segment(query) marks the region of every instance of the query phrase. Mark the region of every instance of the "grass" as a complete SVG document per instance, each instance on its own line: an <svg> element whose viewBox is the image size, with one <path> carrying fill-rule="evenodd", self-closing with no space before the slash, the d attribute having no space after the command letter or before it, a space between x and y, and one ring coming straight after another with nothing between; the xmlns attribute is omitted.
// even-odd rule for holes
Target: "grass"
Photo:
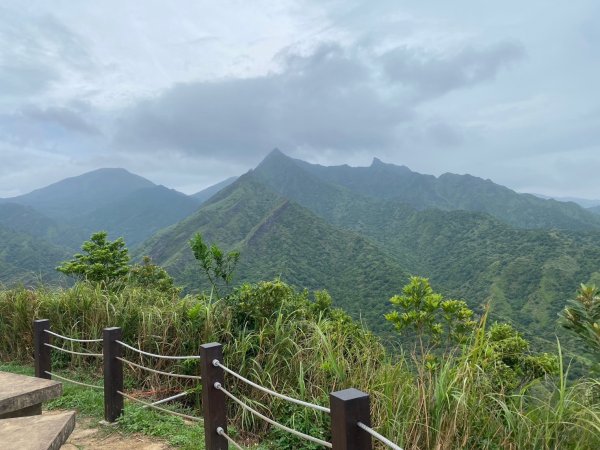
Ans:
<svg viewBox="0 0 600 450"><path fill-rule="evenodd" d="M31 353L31 321L35 318L50 318L52 330L61 334L86 338L98 337L104 326L122 326L125 341L150 352L172 355L196 354L200 343L217 341L224 345L225 364L259 384L296 398L326 406L330 392L352 387L371 394L373 428L406 449L507 449L600 448L600 382L595 379L567 380L568 364L561 366L557 376L546 376L510 389L497 382L506 368L490 357L490 349L483 332L462 350L450 355L434 370L426 370L413 355L388 352L380 340L340 311L332 309L321 293L316 302L307 291L298 292L279 281L244 286L227 299L216 301L200 296L190 296L180 299L136 288L127 288L118 293L110 293L82 284L67 290L0 289L0 357L4 360L28 361ZM225 382L228 390L278 421L306 433L330 440L329 419L326 414L302 408L269 396L226 376ZM144 409L127 401L125 416L118 427L125 432L139 432L163 438L181 448L197 447L202 438L201 427L187 426L179 419ZM311 444L278 432L229 401L228 418L240 442L261 442L265 448L314 448ZM126 387L131 391L178 391L192 386L177 380L167 382L155 375L127 369ZM73 407L93 417L101 418L101 399L95 391L66 386L61 407ZM69 373L73 378L97 384L100 367L76 357L64 359L53 360L59 373ZM179 363L153 361L160 370L197 374L198 367L195 361ZM128 354L136 362L141 360L136 355ZM564 364L559 348L556 354Z"/></svg>

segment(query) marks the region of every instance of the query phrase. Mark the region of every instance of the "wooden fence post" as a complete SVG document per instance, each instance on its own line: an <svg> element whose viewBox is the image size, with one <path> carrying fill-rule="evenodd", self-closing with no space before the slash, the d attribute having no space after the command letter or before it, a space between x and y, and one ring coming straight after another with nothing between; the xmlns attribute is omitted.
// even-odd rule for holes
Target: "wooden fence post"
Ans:
<svg viewBox="0 0 600 450"><path fill-rule="evenodd" d="M372 440L370 434L361 429L357 424L359 421L368 426L371 426L370 415L370 402L369 395L358 390L353 388L330 393L332 446L333 450L372 450Z"/></svg>
<svg viewBox="0 0 600 450"><path fill-rule="evenodd" d="M123 367L122 362L116 358L121 357L122 353L121 345L115 341L122 339L122 328L114 327L103 329L103 367L104 389L104 417L107 422L111 423L117 420L117 418L123 414L123 397L116 391L123 391Z"/></svg>
<svg viewBox="0 0 600 450"><path fill-rule="evenodd" d="M47 372L51 372L51 348L46 345L50 343L50 335L45 330L50 330L50 321L47 319L33 320L34 334L34 354L35 376L39 378L51 379L51 376Z"/></svg>
<svg viewBox="0 0 600 450"><path fill-rule="evenodd" d="M217 428L221 428L227 433L227 423L225 394L220 390L215 388L214 384L218 382L223 386L224 380L224 371L219 367L212 364L215 359L223 364L223 352L222 345L218 343L209 343L200 345L202 388L202 405L205 433L205 445L207 450L224 450L228 449L228 441L222 436L217 433Z"/></svg>

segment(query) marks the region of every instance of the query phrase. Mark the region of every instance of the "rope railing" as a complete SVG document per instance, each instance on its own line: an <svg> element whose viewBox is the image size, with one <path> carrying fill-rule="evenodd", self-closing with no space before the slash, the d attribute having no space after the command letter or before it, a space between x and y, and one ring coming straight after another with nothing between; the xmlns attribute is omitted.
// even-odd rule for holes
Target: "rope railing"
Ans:
<svg viewBox="0 0 600 450"><path fill-rule="evenodd" d="M257 389L264 392L287 401L303 406L327 413L330 413L330 408L325 407L318 405L293 398L269 389L253 382L245 378L241 375L228 368L216 359L213 362L213 366L222 368L226 372Z"/></svg>
<svg viewBox="0 0 600 450"><path fill-rule="evenodd" d="M103 340L102 338L96 339L78 339L65 336L58 334L47 329L43 331L51 335L68 341L82 343L89 343L102 342Z"/></svg>
<svg viewBox="0 0 600 450"><path fill-rule="evenodd" d="M196 359L200 359L200 356L196 355L184 356L170 356L157 354L146 352L138 348L129 345L119 340L115 341L122 346L143 355L147 356L161 359L174 360L183 360Z"/></svg>
<svg viewBox="0 0 600 450"><path fill-rule="evenodd" d="M225 389L219 382L214 384L214 388L220 390L228 397L253 414L274 426L296 436L323 446L328 448L332 448L332 444L328 442L288 427L277 422L262 414L246 404Z"/></svg>
<svg viewBox="0 0 600 450"><path fill-rule="evenodd" d="M45 346L49 347L62 352L70 354L84 356L101 357L104 355L100 353L82 352L78 352L70 350L65 349L57 346L51 345L53 344L44 343Z"/></svg>
<svg viewBox="0 0 600 450"><path fill-rule="evenodd" d="M156 409L157 410L192 421L203 422L203 419L201 418L176 412L177 411L172 411L165 408L160 407L153 403L146 402L125 393L119 390L118 389L117 393L125 398L130 400L141 404L148 408Z"/></svg>
<svg viewBox="0 0 600 450"><path fill-rule="evenodd" d="M391 441L374 430L370 427L366 425L361 422L357 422L357 426L368 433L372 436L377 439L381 442L394 450L403 450L403 449Z"/></svg>
<svg viewBox="0 0 600 450"><path fill-rule="evenodd" d="M237 449L240 450L244 450L243 447L242 447L229 436L227 434L222 427L218 427L216 430L217 434L224 437L225 439Z"/></svg>
<svg viewBox="0 0 600 450"><path fill-rule="evenodd" d="M56 378L65 382L93 389L104 389L104 419L111 424L124 414L124 399L161 412L204 424L206 450L215 450L229 444L237 449L244 448L227 434L228 398L244 410L277 428L297 437L327 448L350 449L370 449L372 439L376 439L379 445L384 445L394 450L403 449L369 426L371 418L369 394L352 388L329 392L329 408L288 396L254 382L226 366L223 361L223 345L217 342L199 344L199 355L181 356L169 356L144 351L122 341L123 337L122 329L118 327L104 328L102 339L76 339L50 331L50 322L46 319L34 320L34 347L35 375L41 378ZM233 376L239 381L262 392L291 403L329 414L331 419L331 442L304 433L277 422L268 410L264 413L259 412L254 404L238 392L234 395L223 387L226 376ZM197 383L190 383L189 389L169 396L152 402L124 392L123 364L134 368L165 376L202 382L202 418L159 406L179 399L194 392ZM74 355L103 358L103 387L70 379L52 372L52 349ZM124 348L144 356L168 360L198 360L201 376L178 373L176 367L172 368L175 372L164 371L143 365L142 357L138 363L128 360ZM75 343L103 342L102 353L83 352L71 350L50 344L51 336ZM242 385L235 383L236 389Z"/></svg>
<svg viewBox="0 0 600 450"><path fill-rule="evenodd" d="M73 380L63 377L49 371L44 371L47 375L51 376L66 382L86 387L103 390L103 386L101 386L93 385Z"/></svg>
<svg viewBox="0 0 600 450"><path fill-rule="evenodd" d="M118 360L134 367L154 373L160 374L162 375L180 378L198 380L202 380L201 376L188 375L162 371L143 366L128 360L120 357L117 357Z"/></svg>

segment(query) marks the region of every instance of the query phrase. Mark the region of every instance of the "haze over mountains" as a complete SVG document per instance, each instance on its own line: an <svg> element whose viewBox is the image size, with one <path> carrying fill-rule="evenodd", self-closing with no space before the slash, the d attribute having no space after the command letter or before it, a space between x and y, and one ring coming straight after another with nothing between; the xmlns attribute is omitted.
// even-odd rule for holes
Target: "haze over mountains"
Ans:
<svg viewBox="0 0 600 450"><path fill-rule="evenodd" d="M375 159L370 167L320 166L290 158L275 149L254 170L189 197L121 169L102 169L58 182L28 194L0 201L0 281L7 283L17 281L30 282L38 277L55 282L59 278L53 267L75 252L92 231L107 230L111 239L123 236L136 259L148 254L189 290L207 288L187 243L194 233L201 232L208 241L242 252L235 282L279 277L305 288L330 290L335 302L356 316L361 315L372 329L383 331L387 325L381 315L389 309L388 299L399 291L412 273L429 277L435 288L445 294L466 299L477 310L490 301L494 316L523 324L530 334L552 342L556 315L581 282L600 281L600 216L577 205L518 193L490 181L467 175L445 174L439 177L424 175Z"/></svg>

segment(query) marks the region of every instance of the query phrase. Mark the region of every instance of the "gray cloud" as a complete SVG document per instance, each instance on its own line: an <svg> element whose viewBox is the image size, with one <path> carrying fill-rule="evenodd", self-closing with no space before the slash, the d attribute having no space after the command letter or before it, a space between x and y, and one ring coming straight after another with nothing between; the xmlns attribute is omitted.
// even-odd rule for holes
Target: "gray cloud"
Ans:
<svg viewBox="0 0 600 450"><path fill-rule="evenodd" d="M502 42L492 46L480 49L468 47L454 54L448 55L435 55L418 48L410 48L403 45L385 53L382 57L385 71L391 81L414 88L419 97L431 98L440 96L453 90L476 85L495 78L501 69L523 58L525 53L522 45L511 42Z"/></svg>
<svg viewBox="0 0 600 450"><path fill-rule="evenodd" d="M45 92L59 81L65 71L92 71L95 66L90 56L84 39L72 31L51 14L27 16L20 10L0 8L0 96L21 99Z"/></svg>
<svg viewBox="0 0 600 450"><path fill-rule="evenodd" d="M81 112L63 107L57 107L41 108L33 105L29 105L21 110L21 114L25 117L36 121L58 125L64 129L84 134L95 135L101 134L99 129L95 126L87 121L83 118Z"/></svg>
<svg viewBox="0 0 600 450"><path fill-rule="evenodd" d="M327 42L304 54L287 49L275 57L281 67L280 71L259 77L183 84L175 86L154 99L144 101L125 111L118 125L116 140L124 149L173 149L196 154L218 153L222 157L254 159L255 155L275 146L293 151L308 148L346 153L375 149L380 151L397 146L401 126L416 119L419 101L492 79L502 68L522 55L521 46L503 43L482 50L468 49L450 57L422 60L423 51L409 51L403 46L381 55ZM460 141L460 134L440 119L426 127L435 143L457 145ZM399 91L390 90L390 79L381 78L381 71L388 71ZM412 92L408 95L401 89L408 87L417 90L417 100Z"/></svg>

